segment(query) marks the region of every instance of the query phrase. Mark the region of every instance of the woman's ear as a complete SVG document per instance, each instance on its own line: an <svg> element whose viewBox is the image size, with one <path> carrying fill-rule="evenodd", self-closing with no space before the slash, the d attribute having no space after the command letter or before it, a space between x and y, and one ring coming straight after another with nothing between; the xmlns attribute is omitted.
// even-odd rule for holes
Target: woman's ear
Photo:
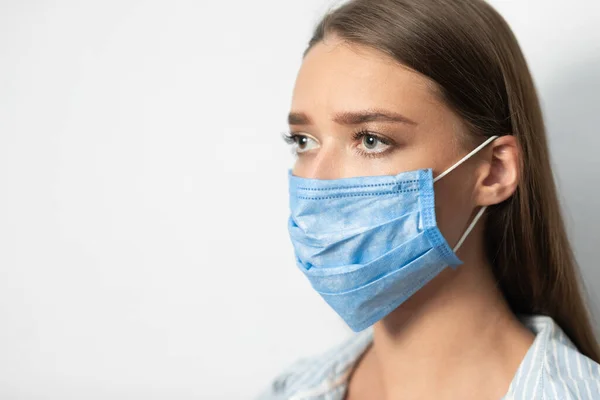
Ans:
<svg viewBox="0 0 600 400"><path fill-rule="evenodd" d="M478 168L479 175L475 189L474 195L476 204L482 206L486 206L498 204L509 198L517 189L520 177L520 153L517 139L512 135L506 135L498 138L491 143L489 149L484 153L487 157L483 165Z"/></svg>

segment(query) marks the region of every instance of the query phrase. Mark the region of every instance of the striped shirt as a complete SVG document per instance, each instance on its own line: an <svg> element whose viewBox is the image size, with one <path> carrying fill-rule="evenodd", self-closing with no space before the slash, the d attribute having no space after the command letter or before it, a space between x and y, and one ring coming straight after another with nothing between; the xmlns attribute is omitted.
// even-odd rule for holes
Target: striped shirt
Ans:
<svg viewBox="0 0 600 400"><path fill-rule="evenodd" d="M600 399L600 365L580 353L558 325L548 316L520 316L521 322L537 336L521 363L510 385L507 394L500 400L587 400ZM285 372L278 376L269 388L256 399L261 400L342 400L345 395L349 376L355 363L372 341L372 328L357 334L342 344L313 359L302 359L291 365Z"/></svg>

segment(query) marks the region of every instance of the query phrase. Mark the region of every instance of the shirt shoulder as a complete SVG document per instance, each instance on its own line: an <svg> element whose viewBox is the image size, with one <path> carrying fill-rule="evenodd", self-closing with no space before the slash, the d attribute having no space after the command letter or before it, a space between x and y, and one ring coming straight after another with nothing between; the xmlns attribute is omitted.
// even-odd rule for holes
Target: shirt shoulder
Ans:
<svg viewBox="0 0 600 400"><path fill-rule="evenodd" d="M368 329L350 337L339 344L316 356L299 359L291 364L273 379L271 383L255 400L275 400L312 399L326 394L332 399L332 392L339 391L341 399L344 389L346 376L354 364L366 349L372 341L372 330Z"/></svg>
<svg viewBox="0 0 600 400"><path fill-rule="evenodd" d="M550 317L538 315L522 317L522 322L532 331L536 334L536 338L528 353L519 368L509 390L509 394L505 399L544 399L587 400L600 399L600 365L580 352L563 331Z"/></svg>

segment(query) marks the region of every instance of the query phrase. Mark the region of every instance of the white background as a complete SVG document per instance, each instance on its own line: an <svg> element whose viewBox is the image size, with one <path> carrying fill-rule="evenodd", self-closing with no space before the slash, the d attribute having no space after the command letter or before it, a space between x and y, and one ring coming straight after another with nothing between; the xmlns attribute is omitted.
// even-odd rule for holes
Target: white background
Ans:
<svg viewBox="0 0 600 400"><path fill-rule="evenodd" d="M319 353L351 333L311 288L295 266L286 229L287 207L286 171L294 159L280 137L285 130L293 83L312 28L330 3L325 0L149 1L0 1L0 399L248 399L258 394L282 368L299 357ZM589 289L600 290L597 244L600 236L600 178L600 2L596 0L497 0L492 2L511 24L525 52L540 91L549 129L551 148L567 222Z"/></svg>

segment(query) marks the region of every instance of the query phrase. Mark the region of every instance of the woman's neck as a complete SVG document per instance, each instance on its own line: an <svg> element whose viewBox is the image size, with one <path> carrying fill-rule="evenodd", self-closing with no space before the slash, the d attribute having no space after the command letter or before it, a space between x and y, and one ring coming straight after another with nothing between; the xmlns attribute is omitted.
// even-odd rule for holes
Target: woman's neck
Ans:
<svg viewBox="0 0 600 400"><path fill-rule="evenodd" d="M454 270L448 268L394 311L374 326L374 341L357 366L350 384L348 399L361 399L360 393L368 386L370 393L368 398L389 399L500 399L507 391L511 381L534 339L534 335L522 325L510 310L496 285L489 265L479 259L472 259ZM375 396L374 389L380 396Z"/></svg>

